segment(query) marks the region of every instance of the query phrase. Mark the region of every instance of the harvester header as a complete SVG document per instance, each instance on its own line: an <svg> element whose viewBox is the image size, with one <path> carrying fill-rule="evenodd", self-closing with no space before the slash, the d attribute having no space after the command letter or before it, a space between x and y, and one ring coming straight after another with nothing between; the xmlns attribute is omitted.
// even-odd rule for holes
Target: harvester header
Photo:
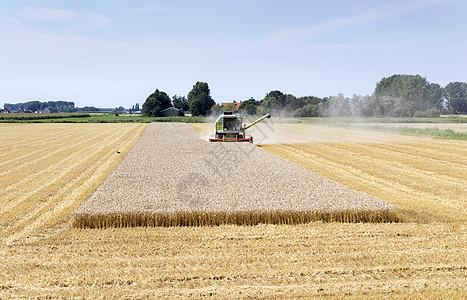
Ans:
<svg viewBox="0 0 467 300"><path fill-rule="evenodd" d="M253 136L246 136L245 130L249 128L266 119L272 117L268 114L256 120L252 123L248 125L243 125L243 118L239 114L235 114L232 112L225 112L215 121L215 138L212 138L208 141L213 142L248 142L253 143Z"/></svg>

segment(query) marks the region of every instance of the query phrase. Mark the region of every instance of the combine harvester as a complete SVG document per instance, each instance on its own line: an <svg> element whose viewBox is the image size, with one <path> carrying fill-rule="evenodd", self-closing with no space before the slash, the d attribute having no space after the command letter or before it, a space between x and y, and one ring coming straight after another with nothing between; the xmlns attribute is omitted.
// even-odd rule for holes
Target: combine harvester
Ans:
<svg viewBox="0 0 467 300"><path fill-rule="evenodd" d="M245 130L264 120L271 117L270 114L268 114L258 119L249 125L247 126L242 125L243 119L241 116L232 112L225 112L215 121L215 138L208 139L211 142L248 142L253 143L253 136L246 136Z"/></svg>

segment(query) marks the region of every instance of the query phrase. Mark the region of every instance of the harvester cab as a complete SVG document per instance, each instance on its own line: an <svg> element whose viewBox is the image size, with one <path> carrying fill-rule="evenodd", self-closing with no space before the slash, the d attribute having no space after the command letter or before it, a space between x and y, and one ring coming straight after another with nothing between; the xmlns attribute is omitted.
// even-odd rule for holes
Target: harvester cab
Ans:
<svg viewBox="0 0 467 300"><path fill-rule="evenodd" d="M215 121L215 138L212 138L208 141L213 142L248 142L253 143L253 136L246 136L245 131L249 128L258 123L266 119L271 117L270 114L263 116L247 126L243 125L243 118L239 114L235 114L232 112L225 112Z"/></svg>

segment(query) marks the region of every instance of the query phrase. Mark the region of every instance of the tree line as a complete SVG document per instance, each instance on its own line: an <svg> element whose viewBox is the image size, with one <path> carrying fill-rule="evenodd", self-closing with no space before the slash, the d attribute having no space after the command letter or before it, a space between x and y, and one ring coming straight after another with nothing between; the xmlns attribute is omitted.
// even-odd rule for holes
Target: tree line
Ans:
<svg viewBox="0 0 467 300"><path fill-rule="evenodd" d="M434 117L443 114L467 114L467 82L452 82L443 87L436 83L431 83L425 78L419 75L393 75L382 79L377 83L373 94L363 96L354 94L351 98L347 98L342 94L322 98L315 96L305 96L297 97L291 94L285 94L277 90L267 93L263 99L259 100L252 98L241 101L239 108L233 103L222 107L211 98L209 86L206 82L197 82L189 93L188 97L175 95L171 99L165 92L157 90L148 97L143 105L142 114L148 116L158 116L161 111L172 106L184 112L188 111L194 116L216 115L226 110L239 111L245 114L252 115L269 113L286 117L318 117L341 116L380 117Z"/></svg>
<svg viewBox="0 0 467 300"><path fill-rule="evenodd" d="M98 112L103 110L94 106L75 107L75 103L71 101L39 101L35 100L22 103L10 104L12 103L5 103L4 108L0 110L0 112L25 113L29 113L42 112L46 108L52 113L65 113L88 112ZM121 106L115 110L119 110L123 111L126 109Z"/></svg>
<svg viewBox="0 0 467 300"><path fill-rule="evenodd" d="M175 95L171 98L164 92L156 89L155 92L148 96L142 107L142 112L143 116L160 116L160 112L170 107L174 107L178 109L182 112L186 112L188 111L194 116L204 116L208 115L211 109L216 104L210 94L210 89L207 83L198 81L193 87L191 91L189 92L187 97Z"/></svg>
<svg viewBox="0 0 467 300"><path fill-rule="evenodd" d="M50 112L54 113L57 112L75 112L76 110L74 102L68 101L43 101L45 102L37 101L29 101L29 102L13 104L7 103L4 104L4 110L12 112L37 112L42 111L46 108L48 108Z"/></svg>
<svg viewBox="0 0 467 300"><path fill-rule="evenodd" d="M354 94L350 99L341 94L322 98L315 96L303 96L299 97L276 90L270 91L260 101L253 98L241 101L239 107L233 103L222 107L213 100L208 83L198 81L186 96L175 95L171 98L164 92L158 89L147 98L142 107L142 115L147 116L160 116L161 111L173 106L183 112L188 112L194 116L218 115L224 111L237 111L250 115L259 115L270 113L277 116L290 117L318 117L341 116L378 117L434 117L443 114L467 114L467 82L452 82L443 87L436 83L431 83L425 78L419 75L393 75L386 78L382 78L376 85L374 92L370 95L363 96ZM81 112L98 111L98 108L91 106L76 109L73 101L30 101L29 102L13 104L5 103L3 111L12 112L38 112L48 108L50 112ZM137 107L130 108L130 112L139 110L139 103ZM115 108L115 112L124 111L123 107Z"/></svg>

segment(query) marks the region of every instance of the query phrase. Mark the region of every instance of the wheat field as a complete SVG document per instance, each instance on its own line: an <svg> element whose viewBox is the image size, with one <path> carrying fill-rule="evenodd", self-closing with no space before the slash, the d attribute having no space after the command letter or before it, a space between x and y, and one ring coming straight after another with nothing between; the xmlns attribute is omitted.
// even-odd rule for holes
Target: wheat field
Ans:
<svg viewBox="0 0 467 300"><path fill-rule="evenodd" d="M187 298L241 299L262 298L309 298L316 297L334 299L348 298L403 299L463 299L467 295L466 262L465 254L466 244L465 229L442 223L419 224L415 223L331 223L313 222L309 224L241 226L230 225L193 227L141 227L110 229L87 229L53 228L38 241L1 248L0 298L59 298L126 299Z"/></svg>
<svg viewBox="0 0 467 300"><path fill-rule="evenodd" d="M263 223L282 224L308 223L316 220L348 222L394 222L398 220L391 206L376 198L356 192L330 180L310 172L298 165L270 153L249 143L209 143L200 139L191 126L187 124L153 123L148 126L141 138L130 151L122 162L90 198L75 213L73 226L83 228L143 226L199 226L228 224L245 225L255 225Z"/></svg>
<svg viewBox="0 0 467 300"><path fill-rule="evenodd" d="M405 210L405 217L424 218L430 221L453 222L467 222L467 203L466 199L467 191L467 143L463 141L449 141L436 139L416 137L402 137L398 140L392 135L386 142L349 142L345 143L335 142L326 142L287 144L264 144L262 148L299 164L311 171L341 183L355 190L364 192L384 200Z"/></svg>
<svg viewBox="0 0 467 300"><path fill-rule="evenodd" d="M64 220L83 202L87 199L122 159L125 154L140 137L146 125L136 124L1 124L2 133L0 137L0 241L8 243L28 237L41 230Z"/></svg>
<svg viewBox="0 0 467 300"><path fill-rule="evenodd" d="M354 190L366 193L398 207L400 215L408 221L426 222L430 221L451 222L467 222L467 142L463 141L446 140L353 129L299 124L280 124L261 124L254 132L256 142L262 142L261 148L298 164L313 172L340 183ZM213 131L210 124L192 124L203 139Z"/></svg>
<svg viewBox="0 0 467 300"><path fill-rule="evenodd" d="M263 298L306 298L445 299L465 299L467 295L467 233L464 190L466 153L466 142L418 138L394 135L384 136L365 144L356 130L276 124L275 132L292 131L294 140L316 131L324 138L334 135L349 138L338 143L316 139L316 143L261 145L264 149L296 161L305 167L355 189L364 191L398 207L405 223L334 223L312 222L307 224L240 226L231 225L188 227L141 227L98 229L80 229L71 227L71 208L57 214L45 214L37 220L23 213L23 208L9 212L9 222L2 214L2 239L0 243L0 298L54 298L134 299L203 297L240 299ZM0 153L1 172L13 171L2 176L2 182L14 183L33 176L33 171L49 170L42 173L44 186L63 172L56 160L46 157L44 162L36 157L38 149L59 155L58 150L72 146L65 140L71 137L88 149L78 158L72 154L84 148L77 147L60 154L83 163L88 154L100 152L89 165L102 166L102 178L91 182L102 182L123 157L115 155L117 149L129 149L145 128L140 125L116 124L95 124L76 128L73 124L23 125L0 125L0 129L16 126L11 134L1 136ZM31 196L31 190L17 187L13 201ZM62 188L72 194L82 190L71 184ZM41 221L34 226L17 227L25 217L27 224ZM73 202L77 207L88 197L78 196ZM78 185L92 195L94 188L87 190L87 182ZM113 132L115 137L106 143L100 142ZM87 141L96 136L96 149ZM88 171L89 167L76 169L75 174ZM8 204L3 193L0 200L3 207ZM53 195L63 190L48 190ZM21 169L29 157L30 164ZM104 165L112 160L115 166ZM435 178L430 185L429 174ZM372 133L365 132L367 141ZM25 232L21 228L35 228ZM278 134L276 140L285 139Z"/></svg>

